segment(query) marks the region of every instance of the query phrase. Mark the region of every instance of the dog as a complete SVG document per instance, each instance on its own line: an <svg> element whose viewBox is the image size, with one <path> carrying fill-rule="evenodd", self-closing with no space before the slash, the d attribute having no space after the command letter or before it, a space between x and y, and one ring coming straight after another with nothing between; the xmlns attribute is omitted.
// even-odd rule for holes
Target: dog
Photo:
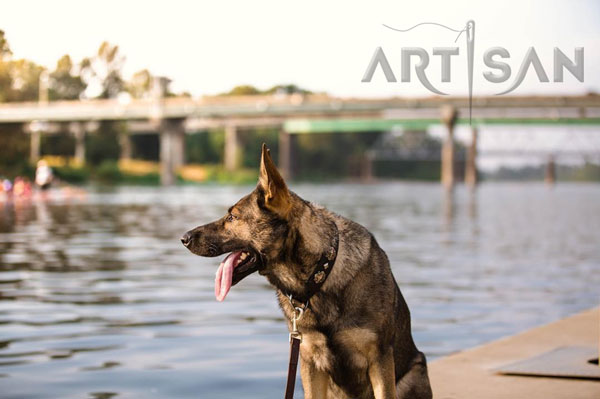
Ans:
<svg viewBox="0 0 600 399"><path fill-rule="evenodd" d="M252 273L257 272L265 277L276 290L280 307L288 320L298 316L295 309L317 284L317 289L302 306L303 314L296 324L302 336L300 347L300 370L306 399L324 398L426 399L432 397L424 354L417 349L411 334L410 312L391 271L388 259L374 237L365 227L301 198L289 189L271 158L269 150L263 143L260 165L259 181L255 189L232 206L221 219L186 232L180 240L195 255L213 257L229 253L220 265L215 280L215 295L219 301L224 300L230 288ZM319 273L314 273L316 265L323 267ZM287 325L292 332L292 321Z"/></svg>

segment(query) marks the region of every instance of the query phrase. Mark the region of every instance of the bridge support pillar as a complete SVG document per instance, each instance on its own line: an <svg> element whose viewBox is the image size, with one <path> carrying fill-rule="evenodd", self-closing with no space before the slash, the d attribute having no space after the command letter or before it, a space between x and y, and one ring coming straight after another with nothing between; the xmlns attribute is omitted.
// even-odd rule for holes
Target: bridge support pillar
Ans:
<svg viewBox="0 0 600 399"><path fill-rule="evenodd" d="M466 162L465 169L465 184L471 188L476 187L478 182L477 173L477 167L476 163L477 155L477 142L478 132L477 127L473 126L471 128L471 136L472 136L470 145L468 149Z"/></svg>
<svg viewBox="0 0 600 399"><path fill-rule="evenodd" d="M175 124L173 133L172 137L173 143L173 165L175 169L175 172L185 164L185 128L182 119L181 122Z"/></svg>
<svg viewBox="0 0 600 399"><path fill-rule="evenodd" d="M370 183L374 181L374 175L373 164L375 159L375 155L373 150L366 150L361 163L360 178L363 183Z"/></svg>
<svg viewBox="0 0 600 399"><path fill-rule="evenodd" d="M85 122L74 122L71 127L71 130L75 138L75 152L74 156L76 161L78 165L85 165L85 139L86 129Z"/></svg>
<svg viewBox="0 0 600 399"><path fill-rule="evenodd" d="M290 180L294 178L294 150L296 135L291 134L284 130L279 133L279 161L278 163L279 169L284 179L290 179Z"/></svg>
<svg viewBox="0 0 600 399"><path fill-rule="evenodd" d="M236 126L231 124L225 125L225 138L224 159L225 169L231 172L235 171L239 168L241 159L241 154L239 150L240 145L239 138L239 134L238 130Z"/></svg>
<svg viewBox="0 0 600 399"><path fill-rule="evenodd" d="M545 177L545 183L549 185L554 185L556 181L556 167L554 157L553 155L550 155L546 166Z"/></svg>
<svg viewBox="0 0 600 399"><path fill-rule="evenodd" d="M181 167L184 163L184 153L185 149L184 144L185 138L184 119L165 119L161 122L160 141L160 176L162 185L171 185L175 183L176 179L177 169Z"/></svg>
<svg viewBox="0 0 600 399"><path fill-rule="evenodd" d="M131 139L129 134L125 133L121 133L119 136L120 154L119 158L121 159L119 160L128 160L132 159L132 152Z"/></svg>
<svg viewBox="0 0 600 399"><path fill-rule="evenodd" d="M455 183L454 170L454 128L457 116L457 112L455 108L451 106L443 106L441 112L441 119L445 126L447 131L447 134L442 147L441 160L441 181L443 186L447 189L452 189Z"/></svg>
<svg viewBox="0 0 600 399"><path fill-rule="evenodd" d="M35 164L40 157L41 137L41 131L35 130L31 130L30 135L30 163Z"/></svg>

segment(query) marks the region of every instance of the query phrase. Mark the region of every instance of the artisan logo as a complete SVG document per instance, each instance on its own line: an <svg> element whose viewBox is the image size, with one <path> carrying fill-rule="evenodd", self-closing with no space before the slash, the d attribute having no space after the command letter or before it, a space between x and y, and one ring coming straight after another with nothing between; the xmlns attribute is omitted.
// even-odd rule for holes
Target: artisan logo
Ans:
<svg viewBox="0 0 600 399"><path fill-rule="evenodd" d="M400 82L411 82L411 59L418 58L418 62L414 65L414 71L421 84L431 92L440 95L448 95L433 85L428 76L426 70L430 63L429 53L421 47L401 47ZM511 78L512 72L510 65L501 60L511 58L508 50L502 47L494 47L486 50L483 56L483 62L490 70L483 71L483 77L489 82L496 84L504 83ZM553 82L564 82L564 69L566 69L580 82L584 82L584 47L578 47L574 48L574 56L571 60L561 49L555 47L553 57ZM406 32L423 25L432 25L444 28L458 33L455 43L464 32L466 40L468 90L470 102L472 102L473 86L473 73L475 38L475 24L474 20L469 20L463 29L454 29L438 23L428 22L421 23L404 30L385 25L382 26L397 32ZM549 77L534 47L530 47L522 61L519 69L511 85L506 89L495 94L500 95L512 92L520 86L529 70L532 67L540 82L550 82ZM377 47L363 76L362 82L371 82L373 75L379 66L388 82L398 82L382 47ZM451 82L451 57L460 55L460 47L435 47L432 51L432 56L439 56L441 64L441 82Z"/></svg>

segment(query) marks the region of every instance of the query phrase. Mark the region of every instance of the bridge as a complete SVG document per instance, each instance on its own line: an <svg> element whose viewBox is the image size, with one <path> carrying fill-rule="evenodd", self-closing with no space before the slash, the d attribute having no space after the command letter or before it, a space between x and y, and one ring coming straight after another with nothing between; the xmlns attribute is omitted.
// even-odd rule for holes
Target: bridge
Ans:
<svg viewBox="0 0 600 399"><path fill-rule="evenodd" d="M0 129L3 124L23 124L23 131L31 135L31 161L35 162L40 156L40 135L55 132L67 123L76 140L75 157L83 163L85 159L84 137L100 121L126 121L129 134L153 131L160 135L160 148L161 180L164 185L174 184L177 169L184 164L184 134L208 129L225 128L224 166L231 171L239 167L240 142L238 134L241 129L268 127L279 129L280 156L279 165L285 175L291 176L294 139L295 135L331 132L384 132L399 128L414 131L423 131L434 125L444 124L447 133L441 154L443 184L449 188L455 183L454 162L454 127L458 125L471 125L472 137L467 153L465 183L476 185L477 130L482 125L600 125L600 95L550 97L476 97L472 103L472 120L469 120L469 100L465 97L393 98L374 99L338 98L322 95L303 95L299 94L259 96L216 96L197 99L164 97L165 87L151 99L102 100L14 103L0 104ZM121 159L131 158L131 143L128 135L120 138Z"/></svg>

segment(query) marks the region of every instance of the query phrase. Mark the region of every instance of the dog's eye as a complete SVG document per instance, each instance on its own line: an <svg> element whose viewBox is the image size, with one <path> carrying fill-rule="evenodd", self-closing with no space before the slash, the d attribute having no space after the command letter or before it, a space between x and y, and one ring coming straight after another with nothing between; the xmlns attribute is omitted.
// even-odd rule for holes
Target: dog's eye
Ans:
<svg viewBox="0 0 600 399"><path fill-rule="evenodd" d="M233 215L234 214L230 214L228 215L226 220L229 222L231 222L237 219L237 216Z"/></svg>

